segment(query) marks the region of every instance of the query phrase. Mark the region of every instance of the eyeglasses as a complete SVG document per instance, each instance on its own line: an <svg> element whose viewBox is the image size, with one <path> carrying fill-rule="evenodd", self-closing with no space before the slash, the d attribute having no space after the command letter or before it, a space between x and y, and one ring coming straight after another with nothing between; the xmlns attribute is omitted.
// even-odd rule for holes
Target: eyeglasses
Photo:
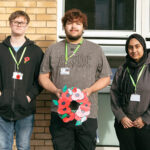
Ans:
<svg viewBox="0 0 150 150"><path fill-rule="evenodd" d="M24 22L12 21L12 23L14 26L18 26L25 27L27 24L27 22Z"/></svg>

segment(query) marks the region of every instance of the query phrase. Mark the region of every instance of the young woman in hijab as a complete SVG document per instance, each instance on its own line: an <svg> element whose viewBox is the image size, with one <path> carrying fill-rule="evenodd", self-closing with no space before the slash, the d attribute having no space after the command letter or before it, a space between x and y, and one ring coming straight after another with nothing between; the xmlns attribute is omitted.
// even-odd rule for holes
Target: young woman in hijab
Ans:
<svg viewBox="0 0 150 150"><path fill-rule="evenodd" d="M115 128L116 132L120 145L120 150L150 150L150 55L147 51L145 42L142 36L138 34L133 34L127 39L125 47L127 55L124 65L120 66L117 71L114 78L111 88L111 102L112 110L115 116Z"/></svg>

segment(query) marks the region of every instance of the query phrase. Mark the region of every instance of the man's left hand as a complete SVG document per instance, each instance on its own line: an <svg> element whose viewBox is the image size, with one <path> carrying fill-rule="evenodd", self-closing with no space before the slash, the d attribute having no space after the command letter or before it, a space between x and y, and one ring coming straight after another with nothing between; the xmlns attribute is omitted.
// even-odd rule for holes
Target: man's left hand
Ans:
<svg viewBox="0 0 150 150"><path fill-rule="evenodd" d="M89 88L85 88L87 89L83 89L83 93L84 92L88 95L86 96L90 96L92 92L93 91Z"/></svg>

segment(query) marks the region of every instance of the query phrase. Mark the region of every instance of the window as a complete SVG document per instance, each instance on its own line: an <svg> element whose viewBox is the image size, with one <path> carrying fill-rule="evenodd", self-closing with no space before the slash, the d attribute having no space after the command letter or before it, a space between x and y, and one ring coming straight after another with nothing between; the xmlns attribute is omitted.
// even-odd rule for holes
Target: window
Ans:
<svg viewBox="0 0 150 150"><path fill-rule="evenodd" d="M142 4L142 10L143 8L142 15L142 33L146 38L149 42L150 41L150 1L148 0L144 0ZM147 44L150 45L149 43Z"/></svg>
<svg viewBox="0 0 150 150"><path fill-rule="evenodd" d="M77 8L81 10L88 15L88 30L128 30L135 31L135 25L134 23L136 18L135 17L135 11L136 9L135 4L135 0L92 0L86 0L82 0L82 6L81 4L81 0L65 0L65 11L70 9L73 8Z"/></svg>
<svg viewBox="0 0 150 150"><path fill-rule="evenodd" d="M89 29L85 30L84 37L90 39L94 39L96 43L105 44L114 44L112 45L120 44L124 45L124 41L116 41L116 39L122 40L126 39L129 35L135 32L141 33L141 14L142 2L147 0L117 0L65 0L59 0L58 3L58 35L60 38L65 36L65 34L62 27L61 20L62 16L63 16L65 11L72 8L76 8L80 9L85 13L87 14L88 18L88 28ZM99 39L99 41L96 40Z"/></svg>
<svg viewBox="0 0 150 150"><path fill-rule="evenodd" d="M99 106L98 116L101 116L98 119L98 131L100 139L100 142L96 144L98 145L96 146L105 146L118 146L119 144L114 128L114 118L115 118L113 114L111 109L110 98L110 86L108 86L100 91L98 96L99 96L98 106ZM108 59L110 66L112 70L111 82L112 82L114 75L119 65L123 64L124 60L125 60L124 57L109 57L106 59Z"/></svg>
<svg viewBox="0 0 150 150"><path fill-rule="evenodd" d="M84 31L83 37L88 39L96 43L101 45L103 49L105 54L108 56L124 56L125 54L124 47L126 40L128 36L135 32L140 34L148 40L146 41L150 41L150 1L148 0L60 0L57 2L58 6L58 14L57 33L58 41L65 37L65 33L62 26L61 19L64 14L65 11L72 8L76 8L80 9L85 13L87 14L88 18L88 27L89 28ZM150 47L150 42L147 42L147 46Z"/></svg>

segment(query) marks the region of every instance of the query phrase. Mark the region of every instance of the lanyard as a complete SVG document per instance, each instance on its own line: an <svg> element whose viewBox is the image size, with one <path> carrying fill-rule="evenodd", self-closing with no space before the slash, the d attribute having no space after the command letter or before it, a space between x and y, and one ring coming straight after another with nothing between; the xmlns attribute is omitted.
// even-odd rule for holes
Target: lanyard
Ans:
<svg viewBox="0 0 150 150"><path fill-rule="evenodd" d="M10 47L9 46L9 50L12 56L12 57L14 60L17 66L17 70L19 70L19 66L25 53L26 49L26 46L24 49L19 60L19 62L17 62L17 61Z"/></svg>
<svg viewBox="0 0 150 150"><path fill-rule="evenodd" d="M136 83L135 82L133 78L130 73L128 66L127 69L128 72L132 83L135 88L135 93L136 91L136 87L139 80L146 65L144 64L138 75Z"/></svg>
<svg viewBox="0 0 150 150"><path fill-rule="evenodd" d="M65 46L65 63L66 65L69 59L70 58L74 56L76 54L80 47L83 42L83 39L81 39L80 43L78 45L70 56L68 58L68 46L66 41Z"/></svg>

